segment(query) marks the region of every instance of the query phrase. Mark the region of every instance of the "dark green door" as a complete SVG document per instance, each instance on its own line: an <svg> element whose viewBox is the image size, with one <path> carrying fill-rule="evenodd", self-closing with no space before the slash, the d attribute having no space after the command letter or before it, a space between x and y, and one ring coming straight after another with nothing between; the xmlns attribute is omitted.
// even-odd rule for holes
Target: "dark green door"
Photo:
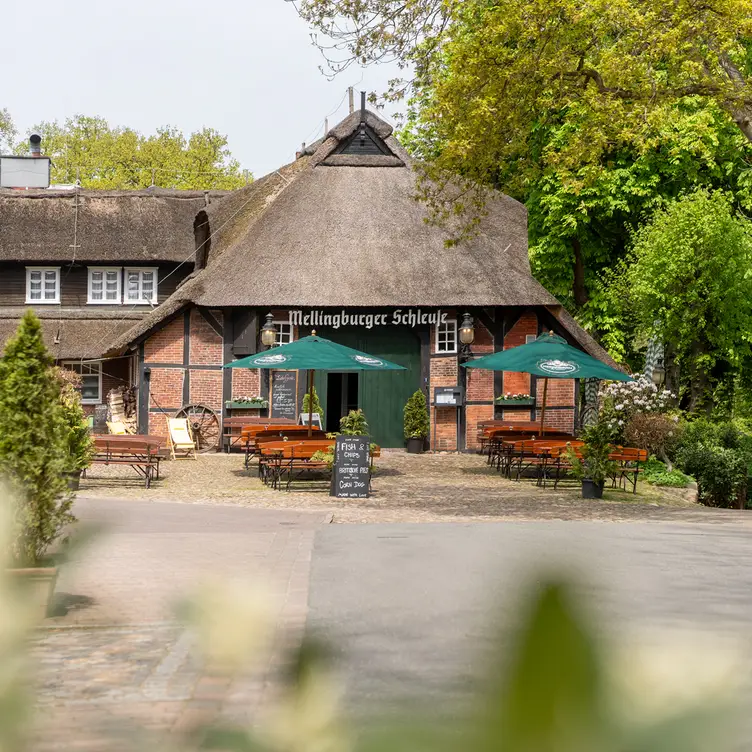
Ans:
<svg viewBox="0 0 752 752"><path fill-rule="evenodd" d="M420 340L412 329L399 327L390 327L372 331L351 329L319 330L320 336L375 356L381 357L406 367L407 371L373 372L359 372L358 389L358 404L368 419L372 441L385 448L404 447L403 420L403 409L407 400L420 386ZM327 377L325 373L316 373L315 384L324 412L329 409L327 398ZM340 405L332 404L331 408L338 410Z"/></svg>

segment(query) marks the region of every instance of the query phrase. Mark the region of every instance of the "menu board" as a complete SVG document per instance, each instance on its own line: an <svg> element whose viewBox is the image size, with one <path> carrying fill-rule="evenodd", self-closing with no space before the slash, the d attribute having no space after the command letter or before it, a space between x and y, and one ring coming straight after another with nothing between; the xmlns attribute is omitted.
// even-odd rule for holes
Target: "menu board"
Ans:
<svg viewBox="0 0 752 752"><path fill-rule="evenodd" d="M368 498L370 489L370 436L348 436L338 435L336 439L334 462L332 473L332 486L330 495L341 498Z"/></svg>
<svg viewBox="0 0 752 752"><path fill-rule="evenodd" d="M270 417L275 418L285 418L295 420L297 413L297 371L284 371L274 370L271 374L271 384Z"/></svg>

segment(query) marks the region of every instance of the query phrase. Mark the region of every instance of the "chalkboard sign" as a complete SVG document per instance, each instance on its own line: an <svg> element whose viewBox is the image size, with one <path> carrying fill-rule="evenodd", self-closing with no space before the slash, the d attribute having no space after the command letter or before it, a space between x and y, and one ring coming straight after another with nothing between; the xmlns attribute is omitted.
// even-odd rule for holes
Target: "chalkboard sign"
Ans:
<svg viewBox="0 0 752 752"><path fill-rule="evenodd" d="M293 371L281 371L273 370L271 377L271 408L270 417L275 418L285 418L295 420L297 413L297 372Z"/></svg>
<svg viewBox="0 0 752 752"><path fill-rule="evenodd" d="M343 498L368 498L369 494L370 468L370 438L366 436L347 436L339 435L336 439L335 456L332 472L332 479L331 496Z"/></svg>

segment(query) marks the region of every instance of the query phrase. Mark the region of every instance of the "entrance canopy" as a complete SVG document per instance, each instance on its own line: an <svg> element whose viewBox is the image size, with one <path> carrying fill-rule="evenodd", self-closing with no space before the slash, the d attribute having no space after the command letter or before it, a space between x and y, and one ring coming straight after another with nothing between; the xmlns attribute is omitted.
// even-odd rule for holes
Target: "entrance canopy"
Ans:
<svg viewBox="0 0 752 752"><path fill-rule="evenodd" d="M281 346L226 364L224 368L251 368L293 370L371 371L406 370L402 366L314 335L312 335Z"/></svg>

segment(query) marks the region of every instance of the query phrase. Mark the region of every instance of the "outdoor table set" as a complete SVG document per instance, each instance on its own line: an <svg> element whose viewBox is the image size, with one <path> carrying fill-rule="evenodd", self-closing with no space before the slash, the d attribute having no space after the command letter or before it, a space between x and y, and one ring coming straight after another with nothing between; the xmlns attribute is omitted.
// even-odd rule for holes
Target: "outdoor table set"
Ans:
<svg viewBox="0 0 752 752"><path fill-rule="evenodd" d="M582 457L583 442L572 437L564 438L546 438L509 439L501 441L498 452L494 455L494 465L505 477L519 481L524 473L533 470L536 484L545 488L549 482L553 480L553 489L557 488L559 483L571 469L570 449L578 459ZM608 457L614 464L614 469L610 476L613 488L622 487L626 490L628 482L635 494L641 466L648 458L647 450L614 445Z"/></svg>
<svg viewBox="0 0 752 752"><path fill-rule="evenodd" d="M159 480L159 469L160 455L167 445L167 438L160 436L138 435L93 435L95 453L92 459L92 464L117 465L123 465L130 466L144 479L145 487L149 488L152 480Z"/></svg>

